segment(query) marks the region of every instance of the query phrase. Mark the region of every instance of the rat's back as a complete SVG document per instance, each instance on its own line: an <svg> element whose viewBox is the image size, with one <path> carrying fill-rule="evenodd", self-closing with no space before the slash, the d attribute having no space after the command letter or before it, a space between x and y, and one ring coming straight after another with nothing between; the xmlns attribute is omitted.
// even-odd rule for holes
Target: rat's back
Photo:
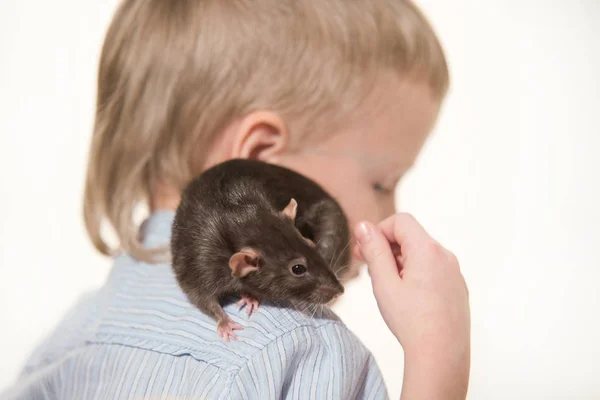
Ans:
<svg viewBox="0 0 600 400"><path fill-rule="evenodd" d="M239 238L236 229L228 229L236 224L242 225L244 221L255 220L256 224L264 223L264 218L257 218L257 215L283 210L293 197L299 206L294 224L302 235L316 243L320 254L340 277L350 262L349 242L350 236L347 218L337 201L314 181L289 169L259 161L246 159L234 159L219 164L207 170L191 182L184 190L175 221L173 244L175 263L178 264L177 250L183 247L191 249L199 260L206 256L200 253L197 237L201 236L204 242L210 241L210 245L202 249L205 255L207 247L222 248L229 246L229 255L238 250L232 247L232 242ZM198 232L195 237L190 232Z"/></svg>
<svg viewBox="0 0 600 400"><path fill-rule="evenodd" d="M228 266L229 258L237 250L237 244L245 232L238 227L250 218L259 221L256 210L268 210L270 203L266 198L260 182L256 179L261 175L249 174L249 169L236 162L226 162L209 169L193 180L185 189L176 212L172 231L171 250L173 261L173 268L182 287L188 294L197 297L200 293L204 297L217 297L234 290L235 284Z"/></svg>
<svg viewBox="0 0 600 400"><path fill-rule="evenodd" d="M234 159L219 164L205 171L190 183L184 192L183 197L189 200L190 204L196 202L220 209L234 206L241 207L249 205L260 204L265 200L275 209L282 210L289 202L292 197L300 204L313 204L325 199L332 199L330 195L315 182L296 172L283 167L251 159Z"/></svg>
<svg viewBox="0 0 600 400"><path fill-rule="evenodd" d="M231 160L209 169L190 182L183 192L181 200L176 212L173 230L172 249L175 256L179 254L187 255L189 249L198 259L214 253L219 249L226 248L233 252L230 227L248 218L258 210L268 210L272 203L264 186L265 180L273 178L272 170L267 164L245 160ZM281 177L277 177L277 181L281 182Z"/></svg>

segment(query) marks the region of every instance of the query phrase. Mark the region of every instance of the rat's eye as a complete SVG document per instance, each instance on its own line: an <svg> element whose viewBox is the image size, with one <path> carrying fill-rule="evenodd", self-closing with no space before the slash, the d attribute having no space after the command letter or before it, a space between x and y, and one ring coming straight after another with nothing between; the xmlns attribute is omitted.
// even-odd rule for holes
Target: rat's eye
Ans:
<svg viewBox="0 0 600 400"><path fill-rule="evenodd" d="M291 266L291 271L294 275L299 276L306 274L307 270L306 266L302 264L295 264Z"/></svg>

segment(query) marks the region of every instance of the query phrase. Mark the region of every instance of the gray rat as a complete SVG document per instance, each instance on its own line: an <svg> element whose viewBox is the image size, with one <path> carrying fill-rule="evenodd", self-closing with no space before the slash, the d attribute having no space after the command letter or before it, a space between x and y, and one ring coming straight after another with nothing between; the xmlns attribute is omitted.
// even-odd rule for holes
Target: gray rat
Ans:
<svg viewBox="0 0 600 400"><path fill-rule="evenodd" d="M344 289L337 277L346 269L350 261L348 221L339 204L315 182L289 169L255 160L234 159L212 167L193 180L185 189L176 212L172 230L171 249L174 273L180 286L192 303L202 311L216 320L218 334L229 342L229 336L238 339L233 330L244 328L232 321L222 309L220 302L227 295L241 295L242 299L237 305L246 305L248 315L257 308L260 301L294 301L311 304L325 304L342 294Z"/></svg>

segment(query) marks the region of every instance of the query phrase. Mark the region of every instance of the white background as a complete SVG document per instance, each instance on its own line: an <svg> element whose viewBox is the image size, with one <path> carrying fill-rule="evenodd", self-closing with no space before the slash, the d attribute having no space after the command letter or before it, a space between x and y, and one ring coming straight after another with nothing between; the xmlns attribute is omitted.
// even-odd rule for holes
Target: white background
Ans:
<svg viewBox="0 0 600 400"><path fill-rule="evenodd" d="M600 399L600 309L598 290L600 283L600 176L600 1L488 0L423 0L419 2L440 34L450 61L453 87L436 130L415 169L401 186L401 208L415 214L433 235L458 255L472 294L473 340L470 399ZM80 215L86 156L93 118L96 69L102 38L117 1L113 0L1 0L0 5L0 339L0 389L12 382L29 352L84 290L101 286L111 264L95 254L85 236ZM374 353L387 381L392 399L399 397L402 377L402 352L379 317L366 274L349 288L336 310Z"/></svg>

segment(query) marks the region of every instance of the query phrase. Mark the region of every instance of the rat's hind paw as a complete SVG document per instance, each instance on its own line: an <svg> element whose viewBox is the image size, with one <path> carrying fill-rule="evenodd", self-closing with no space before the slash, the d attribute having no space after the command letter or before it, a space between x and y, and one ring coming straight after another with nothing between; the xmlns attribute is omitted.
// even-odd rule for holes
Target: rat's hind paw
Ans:
<svg viewBox="0 0 600 400"><path fill-rule="evenodd" d="M238 339L237 335L232 331L237 330L241 330L245 329L242 326L235 323L229 319L225 319L218 323L217 331L220 337L229 342L229 336L236 340Z"/></svg>
<svg viewBox="0 0 600 400"><path fill-rule="evenodd" d="M243 295L241 299L237 304L240 308L246 305L246 314L249 316L255 311L257 310L259 305L259 301L251 297Z"/></svg>

